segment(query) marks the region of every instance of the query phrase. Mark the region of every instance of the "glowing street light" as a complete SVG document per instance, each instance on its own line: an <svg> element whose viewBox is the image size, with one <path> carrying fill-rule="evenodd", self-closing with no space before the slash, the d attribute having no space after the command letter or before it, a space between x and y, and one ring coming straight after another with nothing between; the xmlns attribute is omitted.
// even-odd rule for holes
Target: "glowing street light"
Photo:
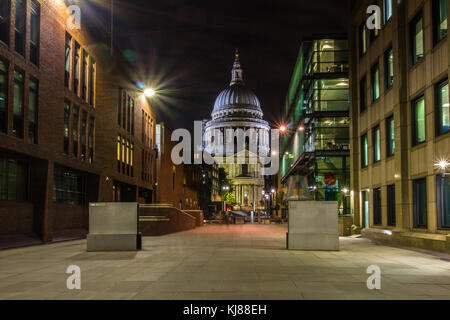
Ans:
<svg viewBox="0 0 450 320"><path fill-rule="evenodd" d="M281 133L285 133L287 131L287 127L285 125L281 125L279 129Z"/></svg>
<svg viewBox="0 0 450 320"><path fill-rule="evenodd" d="M154 96L156 92L155 91L154 89L150 88L146 88L144 91L144 93L145 97L149 98Z"/></svg>
<svg viewBox="0 0 450 320"><path fill-rule="evenodd" d="M303 126L301 126L297 129L301 132L304 132L305 131L305 127Z"/></svg>
<svg viewBox="0 0 450 320"><path fill-rule="evenodd" d="M435 166L439 168L441 170L443 178L450 175L450 173L446 173L447 168L450 166L450 163L446 160L440 160L434 164L436 165Z"/></svg>
<svg viewBox="0 0 450 320"><path fill-rule="evenodd" d="M348 194L349 190L348 188L344 187L342 190L342 191L346 196Z"/></svg>

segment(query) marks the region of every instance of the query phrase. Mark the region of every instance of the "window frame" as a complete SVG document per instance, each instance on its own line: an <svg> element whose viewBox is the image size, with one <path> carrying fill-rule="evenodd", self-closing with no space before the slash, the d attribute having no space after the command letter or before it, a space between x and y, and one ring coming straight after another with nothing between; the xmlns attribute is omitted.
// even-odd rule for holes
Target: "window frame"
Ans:
<svg viewBox="0 0 450 320"><path fill-rule="evenodd" d="M409 34L410 46L410 63L412 67L418 64L424 60L425 56L425 43L426 45L425 36L425 21L423 11L421 10L410 22L409 26L409 30L410 36ZM421 57L416 55L417 44L416 43L416 26L421 19L422 21L422 42L423 56Z"/></svg>
<svg viewBox="0 0 450 320"><path fill-rule="evenodd" d="M367 88L367 77L365 74L360 80L359 84L360 104L359 108L361 114L366 111L368 106Z"/></svg>
<svg viewBox="0 0 450 320"><path fill-rule="evenodd" d="M412 108L411 116L412 116L411 122L412 134L412 147L417 146L427 142L427 136L426 129L427 131L426 120L426 102L425 95L421 95L414 99L411 104ZM419 101L420 101L423 100L424 102L424 119L425 133L425 137L423 141L419 141L418 138L417 134L418 128L418 123L416 117L416 107Z"/></svg>
<svg viewBox="0 0 450 320"><path fill-rule="evenodd" d="M381 150L381 129L379 124L372 129L372 160L373 164L378 163L380 162L382 157ZM379 153L379 159L376 158L377 150ZM378 138L379 140L377 142L377 131L378 133ZM378 147L378 150L375 149Z"/></svg>
<svg viewBox="0 0 450 320"><path fill-rule="evenodd" d="M387 186L387 225L390 227L396 227L396 198L396 188L395 184L393 184Z"/></svg>
<svg viewBox="0 0 450 320"><path fill-rule="evenodd" d="M444 36L440 36L440 20L439 22L440 16L440 0L432 0L432 16L433 24L432 22L433 34L433 42L435 46L447 38L448 34L448 15L447 18L447 32ZM448 8L446 8L445 12L447 13ZM444 1L446 5L448 1Z"/></svg>
<svg viewBox="0 0 450 320"><path fill-rule="evenodd" d="M413 180L413 222L414 228L421 229L426 229L428 226L428 203L427 198L428 194L427 181L426 177L422 178ZM420 183L424 183L425 187L425 211L424 216L425 220L425 224L420 224L419 222L420 212L419 212L421 208L417 208L420 206L419 199L417 198L419 194L418 188L417 188Z"/></svg>
<svg viewBox="0 0 450 320"><path fill-rule="evenodd" d="M436 180L436 198L437 202L436 202L438 218L438 228L441 230L450 230L450 222L449 220L449 225L445 225L444 210L444 208L445 200L450 201L448 197L443 196L442 185L443 180L450 180L449 176L444 177L441 175L437 175Z"/></svg>
<svg viewBox="0 0 450 320"><path fill-rule="evenodd" d="M393 87L395 74L394 69L394 59L392 43L385 52L384 55L385 79L385 89L388 90ZM392 79L390 79L389 68L390 70L390 63L389 61L392 54Z"/></svg>
<svg viewBox="0 0 450 320"><path fill-rule="evenodd" d="M371 99L372 103L374 103L380 99L381 95L380 76L380 72L379 61L375 62L371 68ZM379 85L378 86L378 95L376 98L375 93L375 84ZM377 76L378 78L376 82L375 80L376 74L378 74Z"/></svg>
<svg viewBox="0 0 450 320"><path fill-rule="evenodd" d="M387 118L386 119L386 157L389 158L395 156L395 122L394 115L392 115ZM394 133L394 137L392 139L391 134L391 130L393 126Z"/></svg>
<svg viewBox="0 0 450 320"><path fill-rule="evenodd" d="M381 188L376 188L374 189L373 190L373 225L376 226L382 226L382 192Z"/></svg>
<svg viewBox="0 0 450 320"><path fill-rule="evenodd" d="M366 22L364 21L358 28L359 49L359 55L360 57L364 56L367 52L367 31Z"/></svg>
<svg viewBox="0 0 450 320"><path fill-rule="evenodd" d="M450 96L448 77L444 80L439 82L435 85L435 123L436 137L444 135L450 132L450 128L446 131L443 130L442 119L443 103L441 93L441 89L446 86L447 86L447 94L449 94Z"/></svg>
<svg viewBox="0 0 450 320"><path fill-rule="evenodd" d="M368 167L369 165L369 156L368 151L369 153L368 138L368 134L366 133L361 136L360 150L361 156L361 168L363 169ZM367 143L367 149L366 147L365 143L366 145Z"/></svg>

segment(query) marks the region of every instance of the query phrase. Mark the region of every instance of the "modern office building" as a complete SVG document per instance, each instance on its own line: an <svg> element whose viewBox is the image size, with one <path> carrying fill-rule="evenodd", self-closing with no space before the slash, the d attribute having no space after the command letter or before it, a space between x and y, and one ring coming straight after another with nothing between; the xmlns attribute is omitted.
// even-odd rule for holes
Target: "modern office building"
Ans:
<svg viewBox="0 0 450 320"><path fill-rule="evenodd" d="M107 201L128 201L151 202L154 185L154 163L155 120L149 103L135 83L143 79L132 79L132 70L118 54L111 56L107 39L94 38L89 31L94 24L86 15L82 17L81 29L69 29L67 22L70 17L65 1L43 0L17 0L13 1L1 1L0 5L0 239L10 239L26 235L48 242L68 237L88 228L88 202Z"/></svg>
<svg viewBox="0 0 450 320"><path fill-rule="evenodd" d="M447 35L449 7L447 0L399 1L390 0L366 1L349 1L351 22L349 26L351 102L351 200L355 226L361 227L365 236L388 242L443 251L450 251L450 178L443 176L437 162L450 159L450 128L448 82L450 59ZM369 5L379 5L380 29L369 30L366 22L368 18L366 11Z"/></svg>
<svg viewBox="0 0 450 320"><path fill-rule="evenodd" d="M286 129L282 136L281 157L281 182L285 187L288 200L339 201L339 215L351 215L349 198L350 176L349 125L349 90L348 67L348 44L346 35L318 35L302 41L298 60L292 78L287 96L283 119L283 123Z"/></svg>

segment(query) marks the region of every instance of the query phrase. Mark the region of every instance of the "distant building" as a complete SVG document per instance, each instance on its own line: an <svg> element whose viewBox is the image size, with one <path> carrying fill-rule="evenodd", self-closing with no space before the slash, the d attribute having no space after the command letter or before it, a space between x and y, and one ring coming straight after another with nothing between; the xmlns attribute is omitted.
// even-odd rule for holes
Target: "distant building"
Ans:
<svg viewBox="0 0 450 320"><path fill-rule="evenodd" d="M344 215L350 214L350 204L349 193L345 192L350 186L349 97L348 61L348 42L345 35L318 35L307 39L302 42L298 59L292 78L287 97L283 120L288 129L282 137L281 155L281 182L286 188L286 199L293 200L339 201L339 214Z"/></svg>
<svg viewBox="0 0 450 320"><path fill-rule="evenodd" d="M393 243L450 251L450 178L441 176L441 170L434 164L441 159L450 159L450 121L448 83L450 59L450 45L447 35L448 26L449 2L444 0L404 1L385 0L377 1L349 1L350 10L351 100L351 201L355 224L363 229L366 236ZM368 5L378 4L381 9L381 30L369 30L366 24Z"/></svg>
<svg viewBox="0 0 450 320"><path fill-rule="evenodd" d="M212 113L212 120L206 123L204 137L207 148L211 147L216 158L223 158L223 162L218 166L224 168L231 183L231 191L234 195L236 202L233 209L247 211L252 211L256 209L264 209L264 202L262 194L264 187L264 178L261 171L262 167L258 160L255 164L248 160L256 155L249 146L255 147L257 153L262 149L267 155L270 147L269 134L270 126L263 118L263 114L259 100L253 92L245 86L238 52L235 59L232 71L232 79L229 87L222 91L217 98ZM254 130L252 134L246 136L241 146L236 136L228 133L240 129L244 131L250 129ZM234 164L226 164L225 157L235 156ZM229 152L223 147L228 144L234 145L234 152ZM237 164L237 154L245 159L243 164ZM215 137L215 132L219 132L221 137Z"/></svg>

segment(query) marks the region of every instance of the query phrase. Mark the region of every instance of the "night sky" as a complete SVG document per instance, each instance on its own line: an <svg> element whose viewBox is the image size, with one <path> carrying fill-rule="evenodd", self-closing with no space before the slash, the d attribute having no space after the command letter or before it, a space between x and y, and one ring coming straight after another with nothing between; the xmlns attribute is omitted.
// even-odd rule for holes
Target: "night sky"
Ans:
<svg viewBox="0 0 450 320"><path fill-rule="evenodd" d="M209 118L216 96L229 84L235 49L239 47L246 85L256 93L261 102L266 120L273 124L279 122L281 111L298 53L302 37L315 33L333 33L346 32L347 10L345 0L280 0L276 1L230 0L115 0L115 43L123 51L139 72L139 77L160 90L160 97L151 103L157 111L158 121L163 120L173 129L180 127L190 128L194 120Z"/></svg>

